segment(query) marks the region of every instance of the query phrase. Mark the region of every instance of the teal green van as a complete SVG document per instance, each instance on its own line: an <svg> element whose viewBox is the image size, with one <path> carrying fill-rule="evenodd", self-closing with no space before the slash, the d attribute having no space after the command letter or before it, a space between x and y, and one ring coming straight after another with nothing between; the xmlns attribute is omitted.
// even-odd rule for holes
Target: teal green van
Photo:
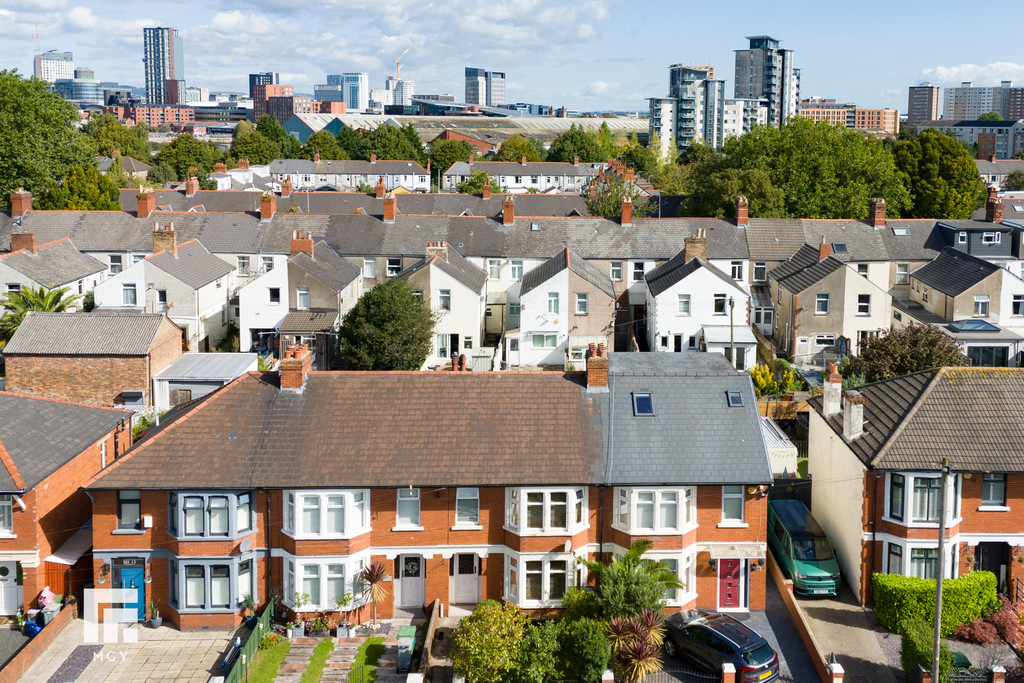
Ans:
<svg viewBox="0 0 1024 683"><path fill-rule="evenodd" d="M797 594L817 596L834 596L839 592L841 584L840 570L829 542L821 528L802 502L793 500L770 501L768 508L768 540L772 551L783 572L793 580L794 590Z"/></svg>

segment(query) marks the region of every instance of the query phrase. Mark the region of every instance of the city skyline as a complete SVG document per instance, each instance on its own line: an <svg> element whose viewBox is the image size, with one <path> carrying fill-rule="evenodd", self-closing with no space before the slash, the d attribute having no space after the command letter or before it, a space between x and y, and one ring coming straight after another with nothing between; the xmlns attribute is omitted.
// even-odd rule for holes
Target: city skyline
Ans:
<svg viewBox="0 0 1024 683"><path fill-rule="evenodd" d="M709 6L659 2L637 6L612 0L586 0L572 3L516 0L495 8L457 0L442 10L403 0L380 6L367 0L329 0L315 7L295 7L280 0L183 2L173 6L152 2L124 4L95 0L87 6L68 0L40 0L33 9L0 0L0 67L31 75L35 49L74 52L76 64L93 69L98 79L143 86L143 27L174 26L185 42L186 84L218 91L247 93L249 72L275 71L298 92L308 93L330 73L369 72L371 87L379 87L394 70L393 56L409 49L402 59L402 77L416 82L416 92L464 94L464 67L476 65L508 73L508 102L536 102L582 110L607 109L646 111L646 97L666 95L666 70L672 63L713 64L726 81L726 96L734 95L734 51L747 47L746 35L770 34L795 53L795 66L801 70L801 97L821 96L871 107L907 108L907 88L924 80L947 88L968 80L977 85L996 85L1004 79L1024 86L1024 65L1010 43L973 38L950 18L954 4L939 1L926 16L913 8L873 2L840 16L821 8L784 14L761 3L738 2L726 16Z"/></svg>

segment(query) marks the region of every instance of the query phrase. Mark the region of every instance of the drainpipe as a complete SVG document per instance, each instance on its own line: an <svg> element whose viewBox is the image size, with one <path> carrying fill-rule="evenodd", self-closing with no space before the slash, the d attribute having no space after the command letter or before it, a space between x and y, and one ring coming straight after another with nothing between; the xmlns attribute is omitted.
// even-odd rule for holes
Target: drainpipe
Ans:
<svg viewBox="0 0 1024 683"><path fill-rule="evenodd" d="M271 546L271 507L270 494L269 490L264 489L266 504L265 521L264 525L265 529L266 545L266 599L269 599L272 594L272 569Z"/></svg>

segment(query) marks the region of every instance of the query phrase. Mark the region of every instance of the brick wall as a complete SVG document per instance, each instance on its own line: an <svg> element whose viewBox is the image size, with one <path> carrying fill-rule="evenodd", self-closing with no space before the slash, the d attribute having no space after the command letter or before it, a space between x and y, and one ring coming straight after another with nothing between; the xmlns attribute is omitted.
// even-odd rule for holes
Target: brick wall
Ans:
<svg viewBox="0 0 1024 683"><path fill-rule="evenodd" d="M6 356L7 390L37 396L106 406L123 404L122 390L141 390L145 392L145 401L150 404L150 376L147 371L148 362L146 357L110 356Z"/></svg>
<svg viewBox="0 0 1024 683"><path fill-rule="evenodd" d="M61 632L73 620L74 607L64 607L53 620L19 650L15 656L0 669L0 683L15 683L35 662L47 649Z"/></svg>

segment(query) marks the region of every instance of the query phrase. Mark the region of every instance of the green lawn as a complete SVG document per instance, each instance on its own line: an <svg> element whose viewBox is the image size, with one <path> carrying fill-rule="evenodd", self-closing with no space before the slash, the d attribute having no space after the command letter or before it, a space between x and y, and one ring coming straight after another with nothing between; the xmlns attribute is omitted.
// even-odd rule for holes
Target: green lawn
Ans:
<svg viewBox="0 0 1024 683"><path fill-rule="evenodd" d="M300 683L315 683L319 682L323 672L324 667L328 658L334 647L333 639L328 638L321 641L315 648L306 671L302 675Z"/></svg>
<svg viewBox="0 0 1024 683"><path fill-rule="evenodd" d="M289 640L282 637L277 645L267 650L257 650L249 669L248 682L253 683L271 683L275 678L279 668L290 650L291 644Z"/></svg>
<svg viewBox="0 0 1024 683"><path fill-rule="evenodd" d="M384 644L385 638L381 636L369 637L362 645L361 645L356 654L351 671L356 671L362 666L368 667L362 679L363 683L373 683L376 679L376 663L384 653L386 649ZM351 673L347 680L352 680Z"/></svg>

